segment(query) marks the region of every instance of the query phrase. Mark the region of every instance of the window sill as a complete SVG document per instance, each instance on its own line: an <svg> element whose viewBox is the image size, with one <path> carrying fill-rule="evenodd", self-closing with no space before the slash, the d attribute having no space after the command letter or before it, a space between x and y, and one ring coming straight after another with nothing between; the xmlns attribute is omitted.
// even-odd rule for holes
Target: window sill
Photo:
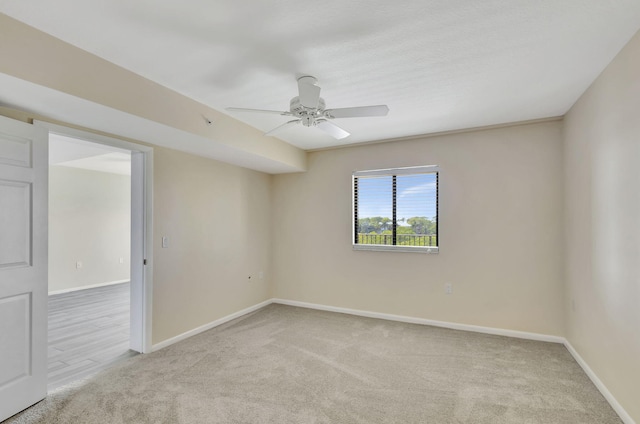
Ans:
<svg viewBox="0 0 640 424"><path fill-rule="evenodd" d="M435 246L431 247L400 246L382 245L375 245L353 244L353 250L370 251L379 251L402 252L420 253L427 254L436 254L439 252L439 248Z"/></svg>

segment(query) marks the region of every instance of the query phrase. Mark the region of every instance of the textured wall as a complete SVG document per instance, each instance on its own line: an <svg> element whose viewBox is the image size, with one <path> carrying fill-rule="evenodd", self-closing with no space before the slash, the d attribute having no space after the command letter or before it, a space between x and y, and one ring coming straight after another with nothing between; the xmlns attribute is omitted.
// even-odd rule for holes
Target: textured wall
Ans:
<svg viewBox="0 0 640 424"><path fill-rule="evenodd" d="M638 221L640 214L640 32L629 43L574 106L565 118L566 237L567 257L567 338L636 422L640 422L640 324L640 228Z"/></svg>
<svg viewBox="0 0 640 424"><path fill-rule="evenodd" d="M556 335L563 335L562 163L561 122L557 121L396 142L310 153L308 173L274 176L274 256L276 297L336 306L439 320ZM353 251L351 244L352 212L351 173L356 170L431 164L440 165L440 253L433 255L391 252ZM453 283L453 295L445 296L444 283Z"/></svg>
<svg viewBox="0 0 640 424"><path fill-rule="evenodd" d="M271 177L266 174L163 148L154 148L154 240L153 343L160 342L265 300L269 298L271 230ZM160 248L162 236L168 237L169 248ZM259 278L259 271L264 271L264 279Z"/></svg>
<svg viewBox="0 0 640 424"><path fill-rule="evenodd" d="M50 166L49 174L49 292L129 279L130 271L130 230L131 178L127 176L60 166ZM76 261L82 261L82 268L76 268ZM118 262L123 257L123 263Z"/></svg>

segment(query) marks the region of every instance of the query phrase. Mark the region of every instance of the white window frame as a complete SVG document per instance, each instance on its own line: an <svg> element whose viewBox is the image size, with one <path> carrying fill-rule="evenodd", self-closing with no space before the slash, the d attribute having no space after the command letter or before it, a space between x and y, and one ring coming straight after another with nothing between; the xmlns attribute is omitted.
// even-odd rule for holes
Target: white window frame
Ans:
<svg viewBox="0 0 640 424"><path fill-rule="evenodd" d="M439 252L440 239L438 230L437 239L438 246L409 246L387 245L381 245L361 244L355 243L356 231L355 225L356 215L355 179L359 177L377 176L408 175L438 173L438 186L440 177L440 168L436 165L431 165L427 166L419 166L356 171L352 172L352 187L351 191L352 195L352 223L351 227L352 229L351 242L354 250L367 251L381 251L404 252L435 254ZM436 217L439 227L439 188L436 192Z"/></svg>

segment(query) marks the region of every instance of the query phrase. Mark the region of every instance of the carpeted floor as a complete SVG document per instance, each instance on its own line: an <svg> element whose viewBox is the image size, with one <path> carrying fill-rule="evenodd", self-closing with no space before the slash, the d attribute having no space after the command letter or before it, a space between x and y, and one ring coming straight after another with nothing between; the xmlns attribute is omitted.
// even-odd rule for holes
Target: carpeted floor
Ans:
<svg viewBox="0 0 640 424"><path fill-rule="evenodd" d="M492 423L621 423L619 418L562 345L379 320L277 305L270 306L152 354L137 356L88 380L58 389L37 405L10 419L7 423L279 423L367 423Z"/></svg>

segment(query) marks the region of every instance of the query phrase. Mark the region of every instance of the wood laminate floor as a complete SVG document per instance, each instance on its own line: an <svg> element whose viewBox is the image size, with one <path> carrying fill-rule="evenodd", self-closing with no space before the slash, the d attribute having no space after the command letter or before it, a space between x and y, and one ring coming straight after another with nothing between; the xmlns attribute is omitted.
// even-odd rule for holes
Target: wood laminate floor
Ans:
<svg viewBox="0 0 640 424"><path fill-rule="evenodd" d="M129 348L130 286L128 282L119 284L82 290L49 296L48 349L48 390L54 389L75 380L92 374L109 366L118 361L136 355Z"/></svg>

